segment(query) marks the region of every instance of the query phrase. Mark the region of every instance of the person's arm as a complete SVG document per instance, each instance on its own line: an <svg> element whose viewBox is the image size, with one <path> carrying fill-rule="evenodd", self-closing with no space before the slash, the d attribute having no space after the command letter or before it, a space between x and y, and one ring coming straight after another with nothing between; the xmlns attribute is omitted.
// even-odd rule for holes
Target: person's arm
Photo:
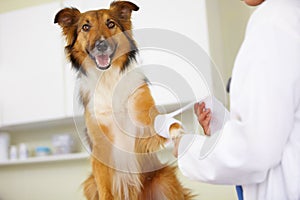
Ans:
<svg viewBox="0 0 300 200"><path fill-rule="evenodd" d="M261 26L257 31L253 30L251 37L246 39L241 49L235 66L243 69L233 74L231 92L231 112L230 119L225 125L222 131L220 138L207 156L201 158L200 154L204 142L209 138L204 136L194 135L184 135L177 142L179 145L178 150L179 154L178 159L178 165L183 174L193 179L212 183L223 184L246 184L260 182L264 180L268 170L274 167L280 163L281 157L293 125L295 101L294 92L294 75L296 71L292 71L300 66L299 58L300 46L291 35L274 26Z"/></svg>

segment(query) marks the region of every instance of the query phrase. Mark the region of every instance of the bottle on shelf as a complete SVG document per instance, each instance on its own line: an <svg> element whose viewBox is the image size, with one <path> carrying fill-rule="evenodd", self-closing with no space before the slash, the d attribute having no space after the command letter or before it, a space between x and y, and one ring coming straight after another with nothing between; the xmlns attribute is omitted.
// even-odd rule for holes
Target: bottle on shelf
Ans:
<svg viewBox="0 0 300 200"><path fill-rule="evenodd" d="M0 162L3 161L7 161L8 159L8 154L10 143L10 135L7 133L2 132L1 134L0 132Z"/></svg>
<svg viewBox="0 0 300 200"><path fill-rule="evenodd" d="M29 152L26 144L22 143L20 144L19 145L19 158L20 160L24 160L28 159L29 155Z"/></svg>
<svg viewBox="0 0 300 200"><path fill-rule="evenodd" d="M18 158L17 146L13 145L10 147L10 160L17 160Z"/></svg>

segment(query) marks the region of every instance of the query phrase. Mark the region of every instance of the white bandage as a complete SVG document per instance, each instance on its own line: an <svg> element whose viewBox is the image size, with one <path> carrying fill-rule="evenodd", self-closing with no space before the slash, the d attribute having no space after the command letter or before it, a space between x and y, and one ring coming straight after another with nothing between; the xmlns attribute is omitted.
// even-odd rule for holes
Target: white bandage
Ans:
<svg viewBox="0 0 300 200"><path fill-rule="evenodd" d="M182 126L182 123L174 118L169 118L156 116L158 117L155 118L154 125L156 128L157 126L156 130L159 135L165 138L168 138L175 137L174 135L170 136L170 127L174 124L178 124Z"/></svg>

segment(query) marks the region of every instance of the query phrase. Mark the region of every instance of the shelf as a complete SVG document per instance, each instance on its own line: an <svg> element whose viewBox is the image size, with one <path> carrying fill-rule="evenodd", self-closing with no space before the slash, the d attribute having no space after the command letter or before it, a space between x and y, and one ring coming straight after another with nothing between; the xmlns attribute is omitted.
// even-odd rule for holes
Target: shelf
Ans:
<svg viewBox="0 0 300 200"><path fill-rule="evenodd" d="M14 161L9 160L4 162L0 162L0 167L3 166L21 165L26 164L45 163L50 162L67 161L76 160L87 159L89 158L89 154L84 152L80 153L78 153L59 155L52 155L40 157L31 157L25 160L12 160Z"/></svg>
<svg viewBox="0 0 300 200"><path fill-rule="evenodd" d="M8 132L12 131L29 130L49 128L61 126L66 125L71 125L75 124L75 121L81 125L85 123L84 122L83 116L77 116L73 117L70 117L55 119L48 120L42 121L31 122L19 124L11 125L4 126L0 127L0 131L3 132L7 131Z"/></svg>

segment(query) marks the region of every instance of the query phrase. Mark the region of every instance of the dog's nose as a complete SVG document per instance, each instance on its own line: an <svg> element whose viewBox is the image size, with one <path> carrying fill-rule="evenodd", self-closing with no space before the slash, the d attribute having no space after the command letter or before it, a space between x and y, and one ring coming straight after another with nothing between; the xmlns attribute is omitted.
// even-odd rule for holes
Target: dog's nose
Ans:
<svg viewBox="0 0 300 200"><path fill-rule="evenodd" d="M101 41L97 40L95 45L98 50L104 52L102 51L106 51L108 48L108 44L106 40L99 40Z"/></svg>

